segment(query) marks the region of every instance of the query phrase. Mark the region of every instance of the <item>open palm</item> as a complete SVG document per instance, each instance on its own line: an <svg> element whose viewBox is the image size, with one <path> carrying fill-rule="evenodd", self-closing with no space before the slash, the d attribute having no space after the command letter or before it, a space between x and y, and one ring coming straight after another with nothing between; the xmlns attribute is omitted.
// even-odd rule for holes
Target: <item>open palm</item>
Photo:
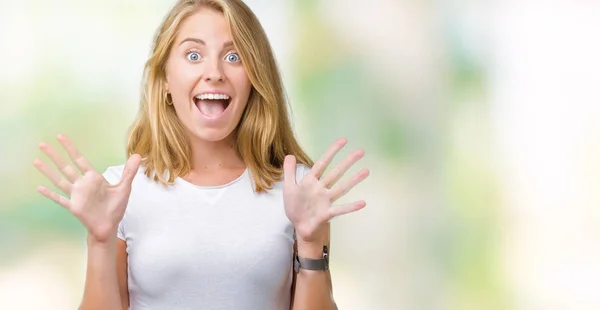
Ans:
<svg viewBox="0 0 600 310"><path fill-rule="evenodd" d="M334 157L346 143L346 139L340 139L332 145L314 165L310 172L306 174L300 182L296 184L296 158L291 155L286 156L284 163L284 170L285 178L283 191L285 211L287 216L295 227L298 239L304 242L313 242L328 221L337 216L353 212L362 209L367 203L362 200L347 204L336 206L332 205L336 200L343 196L369 175L369 170L363 169L357 173L351 178L341 184L336 184L348 169L364 155L364 150L355 150L323 177L321 176Z"/></svg>
<svg viewBox="0 0 600 310"><path fill-rule="evenodd" d="M60 135L56 138L66 150L75 167L67 162L56 150L46 143L40 143L39 148L52 160L59 172L52 169L39 159L34 160L34 166L43 174L58 188L69 197L61 195L43 186L38 186L38 191L46 197L67 209L71 213L85 226L89 233L95 240L103 242L115 235L118 224L124 215L131 190L131 184L135 176L141 160L139 155L132 155L126 163L121 181L113 186L99 173L91 165L79 152L67 137Z"/></svg>

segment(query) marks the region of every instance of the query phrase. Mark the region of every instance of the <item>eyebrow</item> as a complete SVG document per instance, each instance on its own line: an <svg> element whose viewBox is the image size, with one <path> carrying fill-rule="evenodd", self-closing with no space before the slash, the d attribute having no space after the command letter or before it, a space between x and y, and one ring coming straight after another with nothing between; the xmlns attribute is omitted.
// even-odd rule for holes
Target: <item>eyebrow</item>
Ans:
<svg viewBox="0 0 600 310"><path fill-rule="evenodd" d="M181 41L179 45L181 45L186 42L194 42L198 44L205 45L207 44L202 40L197 38L196 38L185 38L185 39ZM228 41L223 44L223 48L226 48L234 46L234 45L232 41Z"/></svg>

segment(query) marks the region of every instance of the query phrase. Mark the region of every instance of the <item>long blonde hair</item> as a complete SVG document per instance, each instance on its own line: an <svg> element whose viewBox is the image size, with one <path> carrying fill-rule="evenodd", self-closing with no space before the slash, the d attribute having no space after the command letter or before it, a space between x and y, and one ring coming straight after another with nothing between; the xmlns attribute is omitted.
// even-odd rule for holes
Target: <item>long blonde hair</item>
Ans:
<svg viewBox="0 0 600 310"><path fill-rule="evenodd" d="M299 163L312 167L313 162L299 145L293 133L288 114L287 102L281 79L269 41L260 23L252 11L240 0L180 0L173 7L157 30L151 55L145 65L139 112L129 134L127 145L127 157L139 153L142 157L146 175L154 180L166 185L172 184L176 177L185 176L191 169L191 146L187 135L174 110L168 105L165 90L165 71L167 59L182 21L202 7L208 7L222 12L229 24L235 47L239 53L252 86L247 106L238 125L234 131L238 152L253 176L256 192L262 192L272 188L272 183L282 179L284 157L288 154L294 155Z"/></svg>

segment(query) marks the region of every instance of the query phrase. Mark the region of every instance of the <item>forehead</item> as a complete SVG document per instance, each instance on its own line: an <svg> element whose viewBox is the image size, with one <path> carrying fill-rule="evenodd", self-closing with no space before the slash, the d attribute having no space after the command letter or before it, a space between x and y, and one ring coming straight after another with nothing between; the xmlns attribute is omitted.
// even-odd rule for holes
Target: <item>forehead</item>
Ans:
<svg viewBox="0 0 600 310"><path fill-rule="evenodd" d="M226 41L231 41L231 35L228 23L223 13L211 8L201 8L183 20L178 32L178 35L176 41L180 42L186 38L198 38L209 44L213 42L219 45Z"/></svg>

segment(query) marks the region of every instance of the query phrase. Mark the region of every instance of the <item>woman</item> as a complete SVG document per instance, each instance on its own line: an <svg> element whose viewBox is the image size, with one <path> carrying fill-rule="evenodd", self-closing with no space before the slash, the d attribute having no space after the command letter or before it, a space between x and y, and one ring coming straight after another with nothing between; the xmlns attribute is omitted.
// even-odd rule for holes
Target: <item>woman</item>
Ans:
<svg viewBox="0 0 600 310"><path fill-rule="evenodd" d="M178 2L168 14L157 32L152 53L146 65L140 111L129 136L126 165L110 167L102 174L98 173L64 135L56 137L75 164L69 164L49 144L41 143L40 147L56 165L60 174L38 159L33 164L68 197L62 196L42 186L37 188L43 195L68 209L88 230L88 262L82 309L312 309L335 309L328 266L329 222L333 217L358 210L366 206L364 201L333 207L333 202L367 177L369 170L363 169L347 181L336 184L345 172L365 154L358 149L325 175L325 170L346 141L341 139L334 143L314 165L298 144L291 129L281 79L267 38L257 18L241 0L189 0Z"/></svg>

